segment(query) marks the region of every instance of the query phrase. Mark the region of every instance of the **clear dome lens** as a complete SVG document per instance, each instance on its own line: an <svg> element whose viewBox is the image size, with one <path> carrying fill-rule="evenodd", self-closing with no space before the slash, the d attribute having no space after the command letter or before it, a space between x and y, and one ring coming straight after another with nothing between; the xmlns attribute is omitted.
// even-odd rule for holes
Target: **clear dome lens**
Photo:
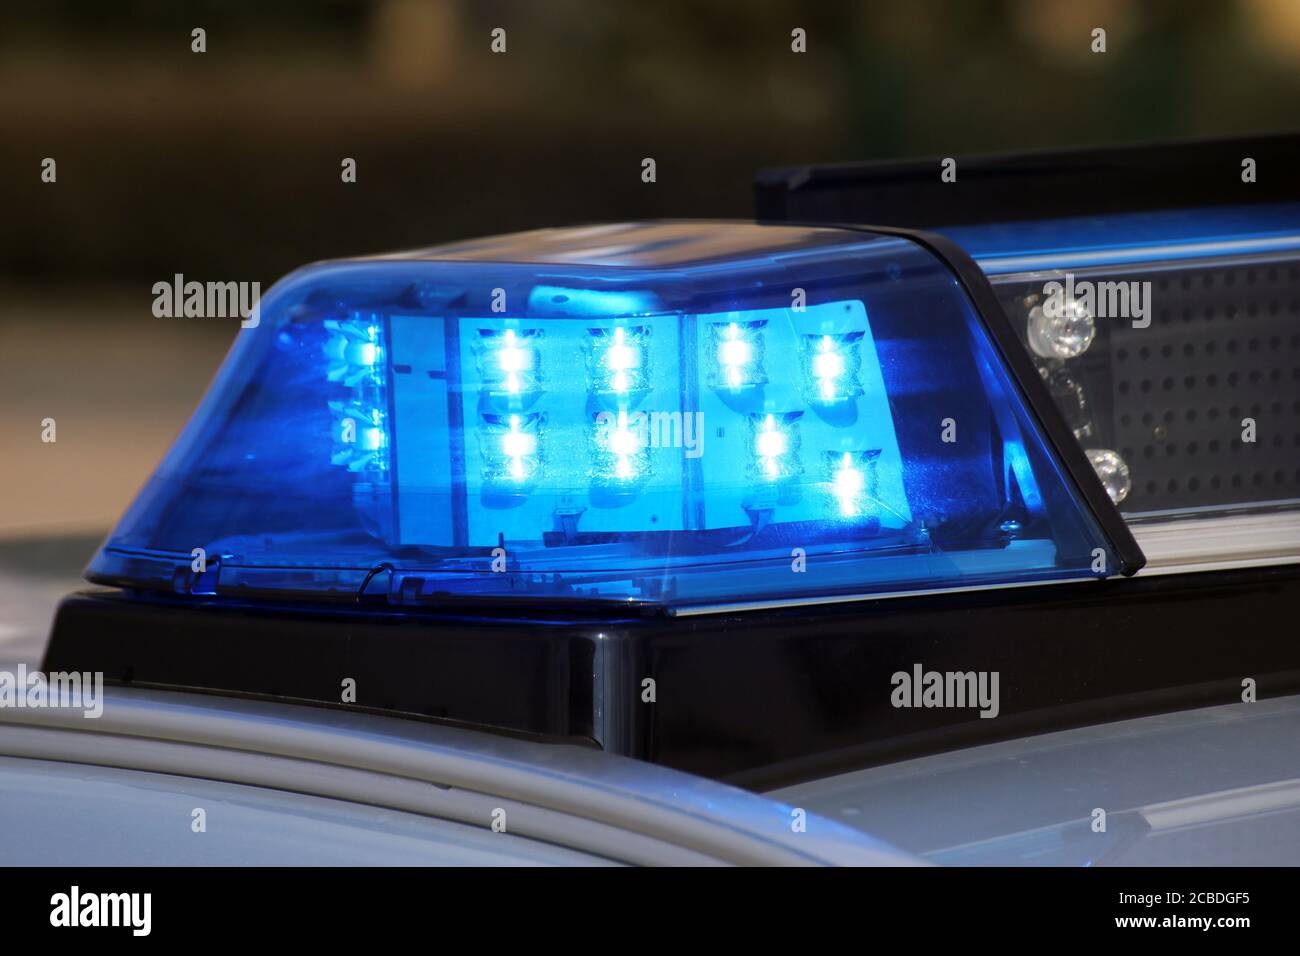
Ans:
<svg viewBox="0 0 1300 956"><path fill-rule="evenodd" d="M1120 455L1111 450L1101 449L1088 449L1086 454L1112 501L1118 504L1126 498L1131 489L1131 482L1129 468Z"/></svg>
<svg viewBox="0 0 1300 956"><path fill-rule="evenodd" d="M1096 330L1094 316L1076 300L1067 298L1059 307L1052 306L1050 301L1034 306L1028 315L1028 338L1031 349L1041 357L1051 359L1067 359L1076 357L1086 351L1094 339Z"/></svg>

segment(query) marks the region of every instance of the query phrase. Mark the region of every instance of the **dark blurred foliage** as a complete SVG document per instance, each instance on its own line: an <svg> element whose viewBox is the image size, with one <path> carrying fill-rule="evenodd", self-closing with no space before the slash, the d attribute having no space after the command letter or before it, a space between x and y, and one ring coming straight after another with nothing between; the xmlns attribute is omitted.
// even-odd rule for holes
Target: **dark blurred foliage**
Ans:
<svg viewBox="0 0 1300 956"><path fill-rule="evenodd" d="M157 280L172 274L268 282L302 262L544 225L635 217L750 215L750 177L763 165L1072 146L1286 129L1300 125L1300 0L893 0L877 3L711 0L480 2L461 0L174 2L139 0L8 3L0 9L0 181L3 191L0 279L11 281ZM639 164L648 155L658 162L658 183L643 184ZM1107 28L1108 53L1090 53L1090 30ZM358 183L340 183L342 157L358 160ZM58 160L58 184L40 183L40 161ZM508 53L491 53L490 30L507 29ZM808 53L790 52L792 28L807 29ZM189 52L193 27L207 29L207 53Z"/></svg>

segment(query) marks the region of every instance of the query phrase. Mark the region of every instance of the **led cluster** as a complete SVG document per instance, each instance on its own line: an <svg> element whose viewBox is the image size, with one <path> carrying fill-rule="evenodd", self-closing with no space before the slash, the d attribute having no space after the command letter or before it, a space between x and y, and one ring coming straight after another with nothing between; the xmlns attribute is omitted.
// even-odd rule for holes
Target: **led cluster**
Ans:
<svg viewBox="0 0 1300 956"><path fill-rule="evenodd" d="M799 338L800 382L803 399L813 407L832 407L864 394L861 378L861 344L865 330L842 333L805 334ZM764 321L730 321L710 325L710 349L716 360L708 373L711 386L725 392L734 392L768 382L764 366ZM786 481L804 473L800 457L800 410L777 413L750 413L749 420L750 478L761 485ZM880 450L826 452L824 486L841 518L857 518L866 514L875 495L875 469Z"/></svg>
<svg viewBox="0 0 1300 956"><path fill-rule="evenodd" d="M589 329L590 342L587 354L587 370L590 391L596 395L616 398L629 396L648 390L650 386L650 372L646 344L649 328L617 326L611 329L597 328Z"/></svg>
<svg viewBox="0 0 1300 956"><path fill-rule="evenodd" d="M861 351L858 344L865 334L862 330L838 335L826 334L802 336L800 344L803 390L806 398L811 404L830 405L856 398L864 392L860 379Z"/></svg>
<svg viewBox="0 0 1300 956"><path fill-rule="evenodd" d="M751 464L751 476L763 482L783 481L801 474L803 470L800 458L801 439L798 423L803 414L802 410L783 413L755 413L748 416L750 442L753 453Z"/></svg>
<svg viewBox="0 0 1300 956"><path fill-rule="evenodd" d="M860 452L839 452L829 451L825 453L825 462L829 480L829 491L836 503L840 516L846 518L857 518L867 512L869 504L876 496L876 469L881 450L874 449Z"/></svg>
<svg viewBox="0 0 1300 956"><path fill-rule="evenodd" d="M483 390L493 397L529 399L540 393L542 384L540 355L537 346L542 334L540 329L519 330L512 328L500 329L479 329L475 349L479 375Z"/></svg>
<svg viewBox="0 0 1300 956"><path fill-rule="evenodd" d="M527 485L539 472L541 438L544 422L543 416L538 413L522 414L513 413L508 415L483 414L483 425L480 432L481 447L484 463L484 479L489 485L513 488Z"/></svg>
<svg viewBox="0 0 1300 956"><path fill-rule="evenodd" d="M645 414L633 413L630 417L627 408L620 408L617 413L605 412L598 413L593 434L592 479L599 485L611 488L626 488L645 479L651 471L650 453Z"/></svg>
<svg viewBox="0 0 1300 956"><path fill-rule="evenodd" d="M545 415L527 410L541 397L543 382L539 346L542 335L541 329L479 328L473 345L482 394L479 435L484 466L483 479L490 488L506 492L524 490L540 472L542 435L545 427Z"/></svg>
<svg viewBox="0 0 1300 956"><path fill-rule="evenodd" d="M328 360L326 379L345 387L345 397L329 400L328 404L333 414L331 462L354 473L367 474L377 479L386 475L389 466L382 333L382 317L355 312L347 320L327 320L323 323L329 335L323 347Z"/></svg>
<svg viewBox="0 0 1300 956"><path fill-rule="evenodd" d="M479 439L485 484L497 493L526 492L542 472L546 414L535 407L543 394L540 328L475 328L471 345L479 375ZM589 407L592 411L589 476L595 486L616 492L630 492L641 486L653 471L647 414L636 408L653 389L649 326L618 324L587 329L586 374ZM326 320L328 379L347 388L347 394L329 403L335 417L333 462L355 472L385 472L389 466L382 316L353 313L347 320ZM837 404L862 394L860 346L864 331L800 337L803 395L811 406ZM764 319L747 321L737 312L733 320L708 324L709 346L716 360L705 374L716 389L734 393L766 384ZM783 482L802 474L800 421L803 410L749 413L750 479L762 485ZM827 452L825 485L843 517L862 515L874 489L875 451Z"/></svg>
<svg viewBox="0 0 1300 956"><path fill-rule="evenodd" d="M649 328L617 325L611 328L590 328L587 356L587 383L592 403L597 409L591 439L592 466L591 479L598 486L617 491L626 491L644 481L650 475L651 465L645 414L631 410L651 389L651 372L648 348Z"/></svg>
<svg viewBox="0 0 1300 956"><path fill-rule="evenodd" d="M764 384L768 381L764 363L764 340L762 332L767 320L737 321L710 324L709 330L711 351L717 361L708 366L708 383L712 388L735 392Z"/></svg>

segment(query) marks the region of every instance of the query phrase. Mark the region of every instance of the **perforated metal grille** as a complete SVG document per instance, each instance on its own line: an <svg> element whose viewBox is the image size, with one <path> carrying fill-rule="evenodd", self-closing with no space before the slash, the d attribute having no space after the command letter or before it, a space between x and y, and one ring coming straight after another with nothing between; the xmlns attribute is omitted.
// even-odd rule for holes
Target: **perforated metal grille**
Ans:
<svg viewBox="0 0 1300 956"><path fill-rule="evenodd" d="M1074 281L1150 282L1150 326L1136 329L1131 318L1097 318L1097 338L1084 356L1059 363L1034 356L1041 369L1082 383L1087 410L1059 390L1054 393L1067 419L1086 419L1083 446L1116 449L1129 466L1133 489L1119 507L1128 514L1300 498L1300 259L1262 258L1203 261L1174 266L1074 271ZM1049 280L1062 278L1063 273L994 278L1003 306L1025 337L1027 310ZM1243 419L1254 420L1254 442L1243 441Z"/></svg>

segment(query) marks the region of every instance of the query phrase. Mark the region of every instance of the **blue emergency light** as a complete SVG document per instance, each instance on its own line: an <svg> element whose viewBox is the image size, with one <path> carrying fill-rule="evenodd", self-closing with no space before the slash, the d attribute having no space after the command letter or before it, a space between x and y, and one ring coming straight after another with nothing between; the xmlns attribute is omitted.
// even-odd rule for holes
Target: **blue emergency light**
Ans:
<svg viewBox="0 0 1300 956"><path fill-rule="evenodd" d="M407 253L311 265L282 280L262 301L258 326L243 329L197 413L88 569L95 582L208 599L385 602L406 607L482 601L621 602L680 611L1102 577L1136 570L1117 513L1101 514L1109 502L1037 380L949 262L913 237L840 228L670 222L537 231Z"/></svg>
<svg viewBox="0 0 1300 956"><path fill-rule="evenodd" d="M1237 616L1283 614L1296 601L1294 514L1300 474L1293 461L1300 233L1293 177L1238 178L1242 155L1273 171L1295 168L1300 141L1288 139L963 161L958 182L941 182L932 163L803 167L759 174L757 223L663 222L548 230L308 267L280 282L261 303L259 325L244 329L195 417L93 562L87 576L108 588L68 596L55 618L44 669L102 671L109 682L368 708L589 746L761 788L1004 736L1238 699L1243 672L1269 693L1293 692L1296 658L1286 628L1231 629ZM918 664L941 672L1002 674L999 720L962 708L896 709L888 691ZM1154 572L1121 582L1146 562L1135 536L1152 550Z"/></svg>

